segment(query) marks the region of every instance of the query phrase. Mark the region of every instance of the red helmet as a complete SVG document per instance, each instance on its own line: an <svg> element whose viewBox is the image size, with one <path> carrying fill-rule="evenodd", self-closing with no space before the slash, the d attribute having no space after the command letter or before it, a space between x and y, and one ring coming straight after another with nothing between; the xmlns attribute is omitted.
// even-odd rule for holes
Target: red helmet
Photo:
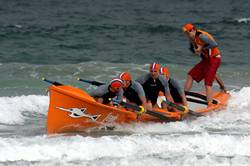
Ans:
<svg viewBox="0 0 250 166"><path fill-rule="evenodd" d="M110 86L113 88L121 88L123 85L123 81L122 80L118 78L115 78L110 81Z"/></svg>
<svg viewBox="0 0 250 166"><path fill-rule="evenodd" d="M131 81L131 77L129 73L127 72L121 72L123 73L119 74L119 78L124 81Z"/></svg>
<svg viewBox="0 0 250 166"><path fill-rule="evenodd" d="M170 75L170 74L167 67L161 67L160 70L160 74L165 75L167 77L171 76Z"/></svg>
<svg viewBox="0 0 250 166"><path fill-rule="evenodd" d="M183 28L184 33L185 32L189 32L194 29L196 29L195 26L190 23L188 23L184 25Z"/></svg>
<svg viewBox="0 0 250 166"><path fill-rule="evenodd" d="M150 71L155 70L155 71L159 71L160 69L160 64L156 63L154 63L150 64L150 68L149 66Z"/></svg>

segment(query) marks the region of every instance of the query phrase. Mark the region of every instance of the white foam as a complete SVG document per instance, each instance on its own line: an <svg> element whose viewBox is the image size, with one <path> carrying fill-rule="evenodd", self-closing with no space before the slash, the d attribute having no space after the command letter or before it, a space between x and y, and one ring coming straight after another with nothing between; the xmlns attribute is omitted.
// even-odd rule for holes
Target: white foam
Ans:
<svg viewBox="0 0 250 166"><path fill-rule="evenodd" d="M164 124L159 123L145 124L132 124L121 127L124 130L128 130L129 132L144 133L159 133L163 134L172 133L178 133L182 134L189 133L201 133L205 132L214 133L227 134L225 133L232 134L250 134L249 124L250 120L250 100L248 96L250 96L250 87L246 87L237 92L231 92L232 97L229 101L226 109L218 112L214 112L204 115L206 116L196 118L191 120L177 122L173 122Z"/></svg>
<svg viewBox="0 0 250 166"><path fill-rule="evenodd" d="M231 92L232 96L229 102L229 108L232 109L249 109L250 107L250 87L244 87L238 92Z"/></svg>
<svg viewBox="0 0 250 166"><path fill-rule="evenodd" d="M115 130L119 130L130 133L130 135L124 136L106 136L95 138L91 137L73 136L65 136L51 137L43 136L16 138L6 138L0 137L0 162L12 162L25 161L42 163L48 165L72 165L72 163L80 163L78 165L172 165L223 165L247 165L250 161L250 132L249 128L250 114L250 101L248 97L250 94L250 87L245 87L237 92L231 92L232 96L226 110L209 114L209 115L188 121L175 122L169 123L136 123L118 126ZM24 111L41 113L46 115L49 101L47 96L43 96L29 95L30 96L4 97L0 97L0 122L9 124L16 123L21 123L25 120L22 114Z"/></svg>
<svg viewBox="0 0 250 166"><path fill-rule="evenodd" d="M49 103L49 99L47 96L33 95L30 95L26 96L6 97L0 97L0 123L7 124L22 124L24 121L25 120L23 115L22 114L22 113L27 112L34 112L46 115Z"/></svg>
<svg viewBox="0 0 250 166"><path fill-rule="evenodd" d="M119 164L125 163L131 159L134 160L149 158L148 162L152 164L154 160L160 159L164 159L171 163L175 163L177 158L180 166L181 164L180 159L185 160L183 161L193 159L189 163L195 163L201 160L196 156L201 156L206 159L206 156L210 161L214 157L222 158L220 156L228 157L237 156L242 157L250 155L250 136L240 137L236 137L228 135L210 135L207 133L177 136L173 134L161 135L133 135L121 137L117 136L105 136L97 138L77 136L67 137L55 137L51 138L44 136L40 136L29 138L0 138L0 162L11 161L17 161L21 160L30 161L59 161L63 162L82 161L94 162L101 159L102 160L112 162L111 160L119 159ZM217 162L213 159L213 163Z"/></svg>
<svg viewBox="0 0 250 166"><path fill-rule="evenodd" d="M247 24L250 20L250 18L241 18L236 20L240 23L246 23Z"/></svg>

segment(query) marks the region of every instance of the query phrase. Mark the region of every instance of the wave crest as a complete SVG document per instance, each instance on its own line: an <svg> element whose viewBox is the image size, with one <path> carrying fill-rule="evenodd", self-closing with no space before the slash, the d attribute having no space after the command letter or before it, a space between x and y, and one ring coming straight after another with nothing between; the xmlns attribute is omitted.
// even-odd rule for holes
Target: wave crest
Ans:
<svg viewBox="0 0 250 166"><path fill-rule="evenodd" d="M0 100L0 123L5 124L13 125L16 124L23 124L25 121L25 113L29 112L32 113L37 113L46 115L48 107L49 101L47 96L35 95L29 95L27 96L5 97L1 97Z"/></svg>

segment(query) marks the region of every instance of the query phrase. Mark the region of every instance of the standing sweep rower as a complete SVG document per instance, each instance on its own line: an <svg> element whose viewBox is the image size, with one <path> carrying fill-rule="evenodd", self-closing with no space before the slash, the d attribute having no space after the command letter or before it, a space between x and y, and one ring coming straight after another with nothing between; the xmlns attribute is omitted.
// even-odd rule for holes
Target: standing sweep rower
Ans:
<svg viewBox="0 0 250 166"><path fill-rule="evenodd" d="M194 51L195 55L202 56L202 60L196 65L188 72L187 79L185 85L185 91L189 91L192 87L193 81L200 82L204 78L206 94L207 98L208 106L212 105L212 96L213 92L212 89L212 85L215 78L216 80L216 73L218 68L219 68L221 61L221 57L220 52L218 48L218 45L213 37L208 33L204 31L198 29L194 26L192 24L188 23L183 26L183 30L192 44Z"/></svg>

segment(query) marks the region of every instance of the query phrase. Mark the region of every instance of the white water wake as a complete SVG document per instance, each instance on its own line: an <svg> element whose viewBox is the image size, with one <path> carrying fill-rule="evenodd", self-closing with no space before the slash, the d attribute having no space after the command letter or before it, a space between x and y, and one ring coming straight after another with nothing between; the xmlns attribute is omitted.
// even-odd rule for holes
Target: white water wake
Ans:
<svg viewBox="0 0 250 166"><path fill-rule="evenodd" d="M151 136L146 134L145 135L135 134L128 136L105 136L96 138L90 137L74 136L68 137L63 136L50 138L46 136L38 136L31 138L0 138L0 162L15 161L42 162L55 161L62 163L67 163L79 161L83 164L83 163L95 165L105 165L109 162L113 165L127 165L131 160L133 165L140 163L152 165L169 165L196 164L209 165L213 163L216 164L233 162L236 166L240 163L245 164L250 161L250 149L248 148L250 145L250 136L241 137L228 135L211 135L207 133L201 133L203 134L185 135L178 135L174 134L164 135L155 135Z"/></svg>
<svg viewBox="0 0 250 166"><path fill-rule="evenodd" d="M237 92L231 92L232 96L226 110L209 114L206 116L188 121L174 122L170 123L132 124L117 126L115 132L123 131L128 134L122 135L113 135L94 137L75 135L77 136L61 136L49 137L44 135L32 136L22 136L0 137L0 163L16 165L51 165L247 165L250 161L250 129L250 100L248 97L250 94L250 87L246 87ZM6 97L0 97L0 103L1 107L0 114L0 123L8 125L11 124L23 124L26 119L24 112L41 114L46 116L49 101L47 96L42 96L30 95L28 96Z"/></svg>

